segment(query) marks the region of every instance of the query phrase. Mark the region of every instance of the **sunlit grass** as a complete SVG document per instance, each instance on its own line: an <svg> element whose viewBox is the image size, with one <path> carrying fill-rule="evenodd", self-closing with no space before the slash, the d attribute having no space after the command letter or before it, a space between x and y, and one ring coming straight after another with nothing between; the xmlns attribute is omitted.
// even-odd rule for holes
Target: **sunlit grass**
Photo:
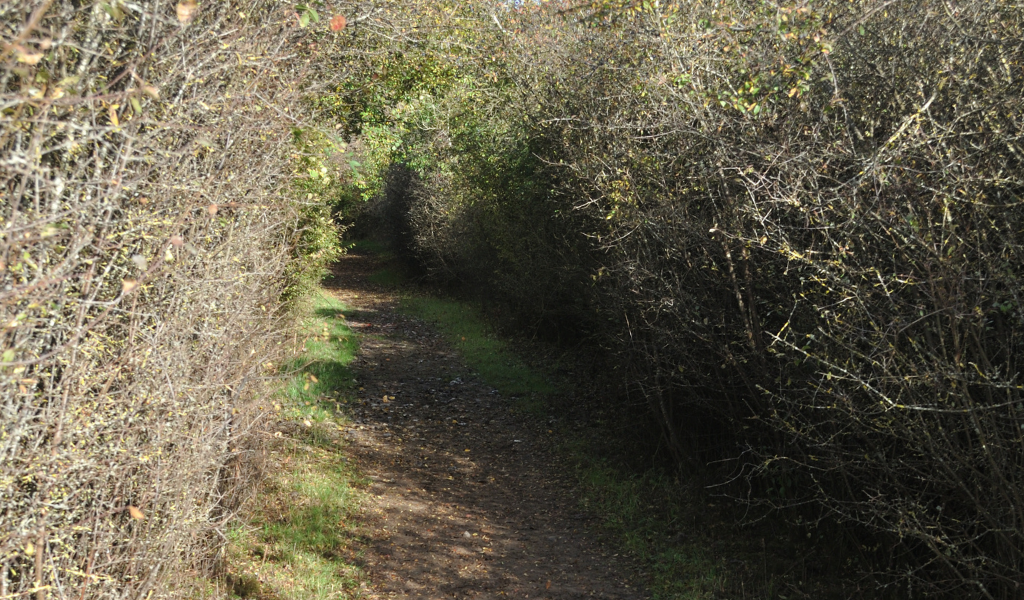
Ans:
<svg viewBox="0 0 1024 600"><path fill-rule="evenodd" d="M391 268L383 268L372 274L368 279L368 282L387 287L398 287L407 282L406 279L399 270Z"/></svg>
<svg viewBox="0 0 1024 600"><path fill-rule="evenodd" d="M351 241L347 246L351 251L372 254L382 261L389 261L394 260L395 256L393 252L385 244L377 240L363 239Z"/></svg>
<svg viewBox="0 0 1024 600"><path fill-rule="evenodd" d="M541 396L555 393L558 389L549 377L528 365L511 350L510 342L498 336L474 307L467 303L425 296L409 296L402 299L401 307L404 311L434 324L480 378L507 396Z"/></svg>
<svg viewBox="0 0 1024 600"><path fill-rule="evenodd" d="M355 357L358 347L356 334L348 327L345 318L346 306L334 297L320 292L309 300L300 333L305 339L300 352L291 360L283 366L283 371L290 375L284 388L285 417L295 419L308 419L315 422L322 422L328 419L337 407L337 402L354 386L354 377L348 366Z"/></svg>
<svg viewBox="0 0 1024 600"><path fill-rule="evenodd" d="M289 433L274 439L267 476L252 512L231 531L228 555L229 573L228 582L235 597L270 598L286 600L333 600L359 597L363 574L359 567L354 540L355 521L361 495L358 486L365 483L342 454L340 431L348 420L339 409L355 382L348 367L358 348L357 338L345 322L346 307L336 299L320 292L304 305L305 316L300 333L304 338L299 353L281 368L288 375L279 400L280 429Z"/></svg>

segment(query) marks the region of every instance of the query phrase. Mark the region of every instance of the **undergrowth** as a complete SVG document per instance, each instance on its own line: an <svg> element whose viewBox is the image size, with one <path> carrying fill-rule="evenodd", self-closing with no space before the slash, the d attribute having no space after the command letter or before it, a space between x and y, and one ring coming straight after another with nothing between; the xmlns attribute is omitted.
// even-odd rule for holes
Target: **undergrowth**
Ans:
<svg viewBox="0 0 1024 600"><path fill-rule="evenodd" d="M228 552L229 580L232 596L247 598L312 599L356 598L362 596L364 578L356 545L356 516L365 482L342 454L343 441L339 433L348 421L341 408L355 382L348 367L358 348L356 336L345 322L345 305L321 291L308 300L303 309L307 314L300 333L306 338L296 356L281 369L288 375L275 408L279 415L268 473L256 505L244 521L231 530Z"/></svg>

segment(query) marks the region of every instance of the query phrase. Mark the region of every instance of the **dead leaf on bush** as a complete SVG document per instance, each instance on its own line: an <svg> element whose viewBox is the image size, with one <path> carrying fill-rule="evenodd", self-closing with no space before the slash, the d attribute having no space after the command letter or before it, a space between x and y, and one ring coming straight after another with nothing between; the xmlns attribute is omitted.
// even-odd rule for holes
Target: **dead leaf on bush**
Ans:
<svg viewBox="0 0 1024 600"><path fill-rule="evenodd" d="M192 21L198 9L197 4L194 0L183 0L176 5L176 14L178 19L181 24L186 25Z"/></svg>
<svg viewBox="0 0 1024 600"><path fill-rule="evenodd" d="M133 279L124 279L122 282L122 292L125 294L129 293L135 289L138 285L137 281Z"/></svg>
<svg viewBox="0 0 1024 600"><path fill-rule="evenodd" d="M215 216L219 210L219 206L216 204L210 204L207 209L210 216Z"/></svg>
<svg viewBox="0 0 1024 600"><path fill-rule="evenodd" d="M332 31L339 31L345 28L346 24L346 18L342 15L335 15L330 21L330 27Z"/></svg>
<svg viewBox="0 0 1024 600"><path fill-rule="evenodd" d="M42 53L38 53L27 51L19 47L17 50L17 62L18 62L30 65L35 65L39 63L44 56Z"/></svg>
<svg viewBox="0 0 1024 600"><path fill-rule="evenodd" d="M144 513L138 508L134 506L128 506L128 510L132 518L138 520L144 520L146 517Z"/></svg>

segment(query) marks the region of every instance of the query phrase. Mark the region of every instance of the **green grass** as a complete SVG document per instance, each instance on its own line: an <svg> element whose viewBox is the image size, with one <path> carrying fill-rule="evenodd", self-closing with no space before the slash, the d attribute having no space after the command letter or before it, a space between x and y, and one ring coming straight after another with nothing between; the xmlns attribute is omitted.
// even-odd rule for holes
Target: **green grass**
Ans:
<svg viewBox="0 0 1024 600"><path fill-rule="evenodd" d="M352 241L345 246L352 251L372 254L383 262L388 262L395 259L394 253L388 248L386 244L376 240L364 239Z"/></svg>
<svg viewBox="0 0 1024 600"><path fill-rule="evenodd" d="M246 524L239 525L230 532L229 562L232 575L229 579L235 596L289 600L355 598L365 577L360 568L353 528L360 500L359 475L335 452L304 440L282 442L281 462L264 485L257 510Z"/></svg>
<svg viewBox="0 0 1024 600"><path fill-rule="evenodd" d="M307 419L315 423L330 421L338 407L354 386L354 376L348 366L355 357L358 347L357 336L348 326L345 320L346 305L321 291L308 300L304 311L306 315L299 333L304 339L301 351L292 359L283 365L282 371L289 374L283 391L285 410L283 417L299 421Z"/></svg>
<svg viewBox="0 0 1024 600"><path fill-rule="evenodd" d="M228 583L234 597L291 600L355 598L360 596L360 585L364 580L354 542L355 521L361 494L358 488L366 483L341 454L342 442L339 434L348 421L340 409L354 385L349 365L358 349L357 337L345 323L345 305L320 291L302 305L305 315L300 332L304 339L298 354L281 368L288 375L277 404L280 430L272 447L267 479L250 514L230 531L228 554Z"/></svg>
<svg viewBox="0 0 1024 600"><path fill-rule="evenodd" d="M542 406L542 397L559 391L550 377L530 367L514 353L510 343L498 336L486 322L478 310L468 303L423 296L408 296L402 299L400 308L407 313L433 323L453 347L459 351L469 366L481 379L508 396L520 396Z"/></svg>
<svg viewBox="0 0 1024 600"><path fill-rule="evenodd" d="M368 279L369 282L386 287L399 287L406 283L406 278L398 269L392 268L384 268L371 275Z"/></svg>
<svg viewBox="0 0 1024 600"><path fill-rule="evenodd" d="M641 475L623 473L595 459L579 444L566 449L575 460L582 498L582 507L601 516L603 527L617 539L624 549L645 564L649 570L649 590L655 600L703 600L713 598L725 590L725 572L706 551L709 539L689 530L685 540L672 539L692 518L694 503L681 498L677 483L653 472Z"/></svg>

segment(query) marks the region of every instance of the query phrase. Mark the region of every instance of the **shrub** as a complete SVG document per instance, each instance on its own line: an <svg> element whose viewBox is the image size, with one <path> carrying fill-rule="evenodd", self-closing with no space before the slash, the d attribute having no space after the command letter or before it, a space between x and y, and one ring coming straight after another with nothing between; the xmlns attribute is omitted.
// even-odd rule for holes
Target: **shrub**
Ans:
<svg viewBox="0 0 1024 600"><path fill-rule="evenodd" d="M321 217L302 210L294 200L291 126L308 122L299 97L310 36L278 2L92 2L20 0L0 6L3 45L0 72L0 224L0 312L4 325L0 355L0 597L21 597L32 591L78 597L182 596L198 575L210 572L223 527L246 494L258 463L259 438L251 435L269 406L259 404L278 352L284 274L294 255L331 244L295 238L304 220L324 230Z"/></svg>
<svg viewBox="0 0 1024 600"><path fill-rule="evenodd" d="M403 50L450 57L453 72L438 91L404 97L390 112L389 142L375 160L381 173L398 160L417 184L400 198L410 250L434 273L491 290L533 323L565 322L612 352L630 391L660 422L660 437L677 462L728 458L751 486L745 496L766 507L804 506L802 515L857 525L863 540L881 540L872 552L878 583L905 591L987 598L1017 598L1024 573L1021 508L1024 416L1017 356L1022 349L1020 163L1024 12L1008 4L988 2L734 2L545 4L497 10L485 3L462 9L476 26L470 46L451 52L458 30L424 35Z"/></svg>

